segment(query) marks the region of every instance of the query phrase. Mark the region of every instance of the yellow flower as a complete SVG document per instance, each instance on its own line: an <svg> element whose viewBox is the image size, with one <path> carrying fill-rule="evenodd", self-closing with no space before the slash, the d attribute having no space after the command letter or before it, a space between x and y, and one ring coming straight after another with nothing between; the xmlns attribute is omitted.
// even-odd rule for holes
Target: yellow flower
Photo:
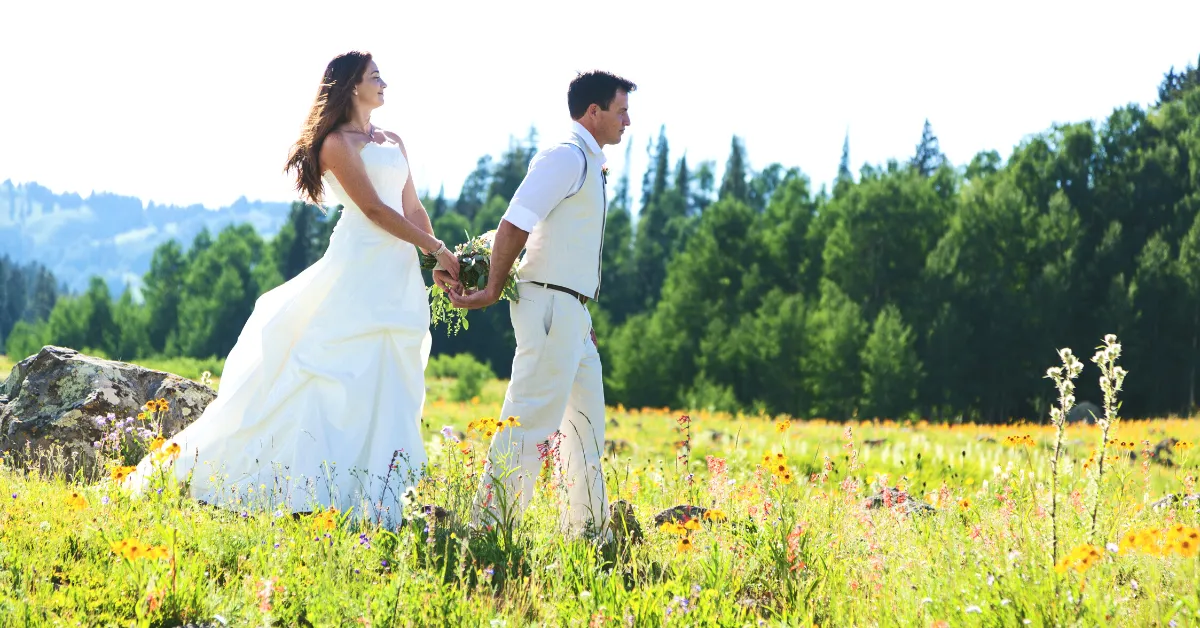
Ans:
<svg viewBox="0 0 1200 628"><path fill-rule="evenodd" d="M162 437L156 437L150 444L150 451L154 452L158 450L162 446L165 441Z"/></svg>
<svg viewBox="0 0 1200 628"><path fill-rule="evenodd" d="M703 516L704 519L712 521L723 521L727 519L726 514L722 511L718 509L713 509L705 512Z"/></svg>
<svg viewBox="0 0 1200 628"><path fill-rule="evenodd" d="M120 466L113 469L111 473L112 479L117 482L121 482L137 468L133 466Z"/></svg>
<svg viewBox="0 0 1200 628"><path fill-rule="evenodd" d="M84 497L77 492L73 492L67 499L67 505L73 510L81 510L87 508L88 503Z"/></svg>
<svg viewBox="0 0 1200 628"><path fill-rule="evenodd" d="M699 530L701 526L697 519L688 519L683 525L684 530Z"/></svg>
<svg viewBox="0 0 1200 628"><path fill-rule="evenodd" d="M157 405L158 411L163 412L168 411L170 406L168 400L161 398L157 400Z"/></svg>
<svg viewBox="0 0 1200 628"><path fill-rule="evenodd" d="M112 552L129 560L135 560L146 557L152 554L152 549L134 538L128 538L112 543L110 546Z"/></svg>
<svg viewBox="0 0 1200 628"><path fill-rule="evenodd" d="M669 534L685 535L687 531L685 527L675 522L667 521L659 529Z"/></svg>
<svg viewBox="0 0 1200 628"><path fill-rule="evenodd" d="M1073 569L1079 573L1083 573L1089 569L1101 559L1102 555L1098 548L1088 544L1084 544L1076 548L1056 564L1055 571L1060 574L1064 573L1069 569Z"/></svg>
<svg viewBox="0 0 1200 628"><path fill-rule="evenodd" d="M971 507L970 499L965 498L958 502L959 508L963 510L967 510Z"/></svg>
<svg viewBox="0 0 1200 628"><path fill-rule="evenodd" d="M778 421L775 425L776 431L779 433L783 433L787 431L790 426L790 422L786 421Z"/></svg>
<svg viewBox="0 0 1200 628"><path fill-rule="evenodd" d="M522 425L519 421L519 417L515 416L509 416L507 420L503 423L509 427L518 427Z"/></svg>
<svg viewBox="0 0 1200 628"><path fill-rule="evenodd" d="M313 527L319 530L331 530L335 527L336 523L335 517L337 512L337 508L331 508L331 509L314 515L312 523Z"/></svg>
<svg viewBox="0 0 1200 628"><path fill-rule="evenodd" d="M974 484L974 479L969 477L965 479L965 485L970 486Z"/></svg>
<svg viewBox="0 0 1200 628"><path fill-rule="evenodd" d="M690 538L685 536L686 537L681 538L679 543L677 547L677 551L682 552L686 552L695 548Z"/></svg>

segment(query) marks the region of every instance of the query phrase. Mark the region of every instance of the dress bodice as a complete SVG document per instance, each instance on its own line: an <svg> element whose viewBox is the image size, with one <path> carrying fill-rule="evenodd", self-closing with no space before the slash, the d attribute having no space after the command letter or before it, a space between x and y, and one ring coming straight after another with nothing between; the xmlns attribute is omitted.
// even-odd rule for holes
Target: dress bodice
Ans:
<svg viewBox="0 0 1200 628"><path fill-rule="evenodd" d="M385 144L370 142L363 146L360 152L368 178L382 202L397 212L403 213L403 191L409 176L409 165L400 147L390 142ZM331 200L344 206L343 213L339 218L336 230L348 228L373 230L388 237L392 237L364 216L332 172L325 172L321 177L332 194Z"/></svg>

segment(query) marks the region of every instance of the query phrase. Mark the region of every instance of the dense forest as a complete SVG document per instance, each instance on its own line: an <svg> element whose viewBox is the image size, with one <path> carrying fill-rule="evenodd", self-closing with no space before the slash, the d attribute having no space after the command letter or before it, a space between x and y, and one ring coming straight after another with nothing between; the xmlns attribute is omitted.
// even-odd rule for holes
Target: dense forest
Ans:
<svg viewBox="0 0 1200 628"><path fill-rule="evenodd" d="M602 293L592 310L605 368L607 402L629 406L678 406L785 413L800 417L927 417L934 420L1041 420L1054 389L1042 377L1061 346L1089 356L1104 334L1116 333L1125 346L1125 416L1158 416L1195 409L1200 343L1200 69L1167 72L1153 107L1122 106L1103 121L1065 124L1028 136L1005 161L997 151L983 151L961 166L944 157L927 121L911 158L853 169L848 137L835 183L817 190L800 170L775 163L755 170L738 136L724 165L675 159L664 130L649 144L650 166L641 178L637 208L629 172L613 184L604 245ZM1 261L0 326L10 356L21 357L48 343L87 348L124 360L147 356L224 356L232 346L258 295L301 272L323 254L337 214L328 219L313 207L297 203L279 236L267 242L247 224L199 234L187 248L174 240L158 247L145 277L144 303L136 303L129 290L115 298L99 278L82 294L60 295L45 271ZM497 157L483 156L453 201L440 195L423 199L439 236L451 243L495 227L536 149L533 133ZM471 328L453 337L434 329L435 353L470 353L507 377L515 343L504 304L471 314ZM1078 397L1095 400L1099 392L1085 382Z"/></svg>

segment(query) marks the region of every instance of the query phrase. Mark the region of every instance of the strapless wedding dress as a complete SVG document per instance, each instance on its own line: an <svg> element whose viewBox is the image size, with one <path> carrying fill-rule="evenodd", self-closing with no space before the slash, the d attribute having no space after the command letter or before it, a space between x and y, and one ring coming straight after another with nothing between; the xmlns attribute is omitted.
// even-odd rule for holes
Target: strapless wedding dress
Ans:
<svg viewBox="0 0 1200 628"><path fill-rule="evenodd" d="M382 230L358 209L331 173L323 178L344 209L323 257L296 277L261 296L226 361L217 397L194 423L166 441L180 445L180 456L163 466L182 480L191 472L190 496L241 511L251 503L286 512L312 511L318 504L398 522L402 493L418 479L427 460L420 426L425 397L424 376L431 345L429 303L416 248ZM400 212L409 166L398 145L369 143L360 151L370 180L383 202ZM152 473L153 456L147 456L125 482L137 492L146 490Z"/></svg>

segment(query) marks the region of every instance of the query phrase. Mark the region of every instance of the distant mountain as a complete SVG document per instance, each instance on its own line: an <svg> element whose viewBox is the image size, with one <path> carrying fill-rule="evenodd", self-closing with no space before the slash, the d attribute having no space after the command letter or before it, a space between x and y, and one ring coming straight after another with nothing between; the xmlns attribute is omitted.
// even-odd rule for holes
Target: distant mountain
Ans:
<svg viewBox="0 0 1200 628"><path fill-rule="evenodd" d="M185 207L145 204L138 198L102 193L83 198L77 194L57 194L35 183L16 185L6 180L0 187L0 254L6 253L18 262L37 261L48 267L57 279L73 292L84 291L91 276L101 276L108 282L115 297L129 284L138 290L143 275L148 269L153 250L160 244L174 237L187 250L196 235L206 226L214 235L228 224L249 223L265 238L274 237L286 220L291 204L284 202L251 202L243 197L230 206L212 210L199 205Z"/></svg>

